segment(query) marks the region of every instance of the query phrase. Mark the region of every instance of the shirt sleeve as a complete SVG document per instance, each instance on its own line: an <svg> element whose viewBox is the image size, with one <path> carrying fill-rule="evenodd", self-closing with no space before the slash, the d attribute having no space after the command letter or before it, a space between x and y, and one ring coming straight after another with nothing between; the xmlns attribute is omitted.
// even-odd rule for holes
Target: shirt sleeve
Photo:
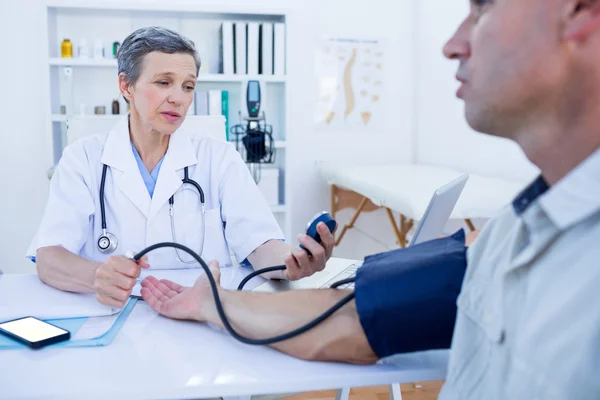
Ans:
<svg viewBox="0 0 600 400"><path fill-rule="evenodd" d="M401 353L450 348L457 311L456 302L461 289L467 263L464 231L461 230L452 236L423 243L406 248L379 254L365 258L363 266L358 269L355 284L355 294L357 310L361 325L372 348L378 357L382 358Z"/></svg>
<svg viewBox="0 0 600 400"><path fill-rule="evenodd" d="M233 146L229 146L225 158L225 166L219 188L219 195L221 203L221 212L225 227L226 239L238 262L242 262L258 247L271 240L286 240L270 208L251 175L249 169Z"/></svg>
<svg viewBox="0 0 600 400"><path fill-rule="evenodd" d="M95 213L95 204L92 197L92 193L86 182L89 182L89 168L83 147L73 144L65 149L50 182L49 196L41 222L25 257L35 260L36 251L40 248L50 246L61 246L73 253L78 254L83 246L91 229L90 217Z"/></svg>

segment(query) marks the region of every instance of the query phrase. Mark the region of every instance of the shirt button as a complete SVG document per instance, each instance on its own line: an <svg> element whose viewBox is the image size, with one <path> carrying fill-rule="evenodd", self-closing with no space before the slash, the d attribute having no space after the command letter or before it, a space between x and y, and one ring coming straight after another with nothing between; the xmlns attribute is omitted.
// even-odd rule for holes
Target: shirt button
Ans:
<svg viewBox="0 0 600 400"><path fill-rule="evenodd" d="M500 334L500 337L498 342L500 345L504 344L506 336L505 330L502 330Z"/></svg>

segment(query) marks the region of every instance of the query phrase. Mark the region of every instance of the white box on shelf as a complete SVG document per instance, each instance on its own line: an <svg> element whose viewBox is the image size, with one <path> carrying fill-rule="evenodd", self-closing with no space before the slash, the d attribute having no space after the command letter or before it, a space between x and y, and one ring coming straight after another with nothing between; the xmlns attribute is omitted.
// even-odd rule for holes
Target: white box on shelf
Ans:
<svg viewBox="0 0 600 400"><path fill-rule="evenodd" d="M260 179L257 185L264 197L269 206L275 206L279 205L279 169L275 168L268 168L263 166L260 171Z"/></svg>

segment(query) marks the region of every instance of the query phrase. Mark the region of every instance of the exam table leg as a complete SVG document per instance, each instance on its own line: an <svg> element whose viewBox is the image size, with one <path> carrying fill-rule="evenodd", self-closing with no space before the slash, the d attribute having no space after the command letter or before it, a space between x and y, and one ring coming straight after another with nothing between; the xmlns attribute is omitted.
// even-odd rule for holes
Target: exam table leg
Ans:
<svg viewBox="0 0 600 400"><path fill-rule="evenodd" d="M402 396L399 382L395 384L390 384L389 386L390 396L390 400L402 400Z"/></svg>
<svg viewBox="0 0 600 400"><path fill-rule="evenodd" d="M465 219L465 221L467 225L471 232L474 232L476 230L474 225L471 220L472 219Z"/></svg>
<svg viewBox="0 0 600 400"><path fill-rule="evenodd" d="M399 382L395 384L390 384L389 387L390 396L390 400L402 400L402 396ZM349 400L350 388L344 388L338 390L336 394L336 400Z"/></svg>
<svg viewBox="0 0 600 400"><path fill-rule="evenodd" d="M339 389L336 394L336 400L349 400L350 388L342 388L344 389Z"/></svg>

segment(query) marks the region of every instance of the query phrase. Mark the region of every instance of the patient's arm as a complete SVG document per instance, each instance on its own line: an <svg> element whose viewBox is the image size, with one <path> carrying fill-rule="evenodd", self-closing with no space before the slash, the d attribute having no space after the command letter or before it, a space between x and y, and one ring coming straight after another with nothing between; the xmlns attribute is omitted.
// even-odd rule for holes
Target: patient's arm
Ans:
<svg viewBox="0 0 600 400"><path fill-rule="evenodd" d="M337 289L318 290L300 290L271 294L227 291L219 287L219 294L227 317L236 332L251 339L263 339L287 333L313 320L350 293ZM370 347L358 317L355 302L351 301L336 312L329 318L309 331L285 341L276 343L272 347L299 358L310 360L335 361L359 364L370 364L376 362L378 358ZM170 318L206 321L223 328L207 278L203 274L192 288L186 288L169 281L159 281L152 277L146 278L142 283L142 294L145 300L153 309ZM218 283L219 270L214 262L210 267Z"/></svg>
<svg viewBox="0 0 600 400"><path fill-rule="evenodd" d="M326 290L303 290L272 294L265 294L242 292L224 292L224 309L235 330L242 335L255 339L267 338L287 333L313 320L346 296L349 292L332 289ZM273 344L272 347L299 358L310 360L343 362L359 364L370 364L376 362L378 358L370 347L359 320L354 299L318 326L300 335L285 341ZM218 326L224 326L212 303L206 316L209 321Z"/></svg>
<svg viewBox="0 0 600 400"><path fill-rule="evenodd" d="M365 261L356 278L356 301L352 300L319 325L308 331L285 341L273 344L274 348L297 357L309 360L334 361L361 364L374 363L380 358L395 354L450 347L456 314L456 300L460 291L466 267L466 251L463 231L453 236L390 252ZM265 339L288 333L314 320L351 293L345 290L331 289L299 290L269 294L225 290L218 285L220 274L217 262L212 262L209 267L214 278L225 315L237 333L250 339ZM190 289L169 281L160 281L150 276L143 281L141 293L145 301L156 311L170 318L204 321L223 327L207 276L203 274Z"/></svg>

